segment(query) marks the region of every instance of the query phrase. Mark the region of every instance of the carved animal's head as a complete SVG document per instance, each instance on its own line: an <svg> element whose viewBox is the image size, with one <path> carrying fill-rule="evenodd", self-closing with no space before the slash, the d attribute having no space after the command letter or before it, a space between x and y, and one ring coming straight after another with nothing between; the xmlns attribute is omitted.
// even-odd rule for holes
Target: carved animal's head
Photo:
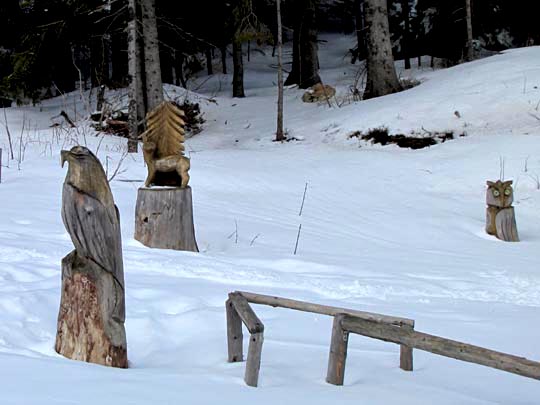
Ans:
<svg viewBox="0 0 540 405"><path fill-rule="evenodd" d="M65 182L75 187L79 190L96 198L103 202L104 204L113 203L112 196L106 175L100 162L96 156L87 148L82 146L76 146L69 150L61 150L61 164L63 168L65 162L69 163L68 171L66 177Z"/></svg>
<svg viewBox="0 0 540 405"><path fill-rule="evenodd" d="M487 181L488 190L487 188L486 201L487 205L502 208L510 207L513 202L513 195L512 180L504 181L499 180L495 182Z"/></svg>
<svg viewBox="0 0 540 405"><path fill-rule="evenodd" d="M148 152L154 152L157 148L156 143L154 142L149 141L145 141L143 145L143 151Z"/></svg>

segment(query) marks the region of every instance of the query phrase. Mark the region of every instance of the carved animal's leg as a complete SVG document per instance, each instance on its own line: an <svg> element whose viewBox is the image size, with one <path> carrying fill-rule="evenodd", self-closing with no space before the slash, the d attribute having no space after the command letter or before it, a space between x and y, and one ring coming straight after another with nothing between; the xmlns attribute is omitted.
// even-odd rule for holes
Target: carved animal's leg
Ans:
<svg viewBox="0 0 540 405"><path fill-rule="evenodd" d="M153 182L154 182L156 171L154 165L148 165L148 174L145 183L145 187L150 187Z"/></svg>
<svg viewBox="0 0 540 405"><path fill-rule="evenodd" d="M500 210L497 214L495 219L497 236L500 240L515 242L519 241L516 222L515 217L515 212L513 207L509 207Z"/></svg>
<svg viewBox="0 0 540 405"><path fill-rule="evenodd" d="M494 207L492 206L488 206L486 212L486 232L491 235L497 236L497 231L495 221L496 216L500 208Z"/></svg>
<svg viewBox="0 0 540 405"><path fill-rule="evenodd" d="M176 170L181 179L181 188L185 188L188 184L190 179L189 173L190 163L189 159L184 157L181 157L178 162L177 165Z"/></svg>

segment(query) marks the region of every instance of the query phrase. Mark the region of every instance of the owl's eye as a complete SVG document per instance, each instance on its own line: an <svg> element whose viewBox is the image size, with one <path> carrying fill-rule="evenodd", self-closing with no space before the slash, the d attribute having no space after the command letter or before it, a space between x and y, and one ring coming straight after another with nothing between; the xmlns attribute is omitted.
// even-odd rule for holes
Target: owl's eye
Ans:
<svg viewBox="0 0 540 405"><path fill-rule="evenodd" d="M500 194L499 190L495 190L497 189L493 190L493 196L495 197L499 197L500 195Z"/></svg>
<svg viewBox="0 0 540 405"><path fill-rule="evenodd" d="M505 196L509 196L511 193L512 192L511 189L507 188L504 192Z"/></svg>

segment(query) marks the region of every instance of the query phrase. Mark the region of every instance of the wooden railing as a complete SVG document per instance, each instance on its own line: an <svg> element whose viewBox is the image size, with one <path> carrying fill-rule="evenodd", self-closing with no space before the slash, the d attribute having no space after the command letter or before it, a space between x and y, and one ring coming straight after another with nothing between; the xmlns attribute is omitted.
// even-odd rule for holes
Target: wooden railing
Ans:
<svg viewBox="0 0 540 405"><path fill-rule="evenodd" d="M414 330L414 320L374 313L322 305L278 297L246 292L234 292L229 294L229 298L226 302L228 353L228 362L243 362L243 345L242 322L250 333L248 353L244 380L247 385L256 387L258 383L264 335L264 326L251 307L250 303L291 309L301 311L326 315L334 317L326 381L335 385L343 385L349 334L353 333L393 343L400 344L400 368L406 371L413 371L413 348L460 360L490 367L534 379L540 380L540 363L523 358L444 338L431 335Z"/></svg>

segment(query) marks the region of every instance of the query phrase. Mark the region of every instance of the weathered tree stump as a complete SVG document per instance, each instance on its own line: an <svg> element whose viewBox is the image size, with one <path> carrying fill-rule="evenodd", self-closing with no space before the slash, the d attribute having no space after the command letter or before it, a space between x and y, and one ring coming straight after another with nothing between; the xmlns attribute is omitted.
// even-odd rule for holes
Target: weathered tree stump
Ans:
<svg viewBox="0 0 540 405"><path fill-rule="evenodd" d="M63 186L62 203L62 219L76 249L62 259L62 291L60 308L58 318L55 348L58 353L71 359L95 363L108 366L124 368L128 368L126 335L124 330L125 313L124 282L119 213L116 206L104 171L98 159L85 147L77 146L68 151L62 151L62 162L69 161L69 169Z"/></svg>
<svg viewBox="0 0 540 405"><path fill-rule="evenodd" d="M62 294L58 319L55 349L59 354L71 359L115 367L124 368L128 367L126 338L124 326L124 291L114 278L111 273L103 271L98 265L91 261L80 257L75 250L62 259Z"/></svg>
<svg viewBox="0 0 540 405"><path fill-rule="evenodd" d="M169 249L199 252L195 236L193 217L192 195L190 186L184 188L168 187L139 188L135 214L135 239L139 241L146 246L153 248Z"/></svg>

